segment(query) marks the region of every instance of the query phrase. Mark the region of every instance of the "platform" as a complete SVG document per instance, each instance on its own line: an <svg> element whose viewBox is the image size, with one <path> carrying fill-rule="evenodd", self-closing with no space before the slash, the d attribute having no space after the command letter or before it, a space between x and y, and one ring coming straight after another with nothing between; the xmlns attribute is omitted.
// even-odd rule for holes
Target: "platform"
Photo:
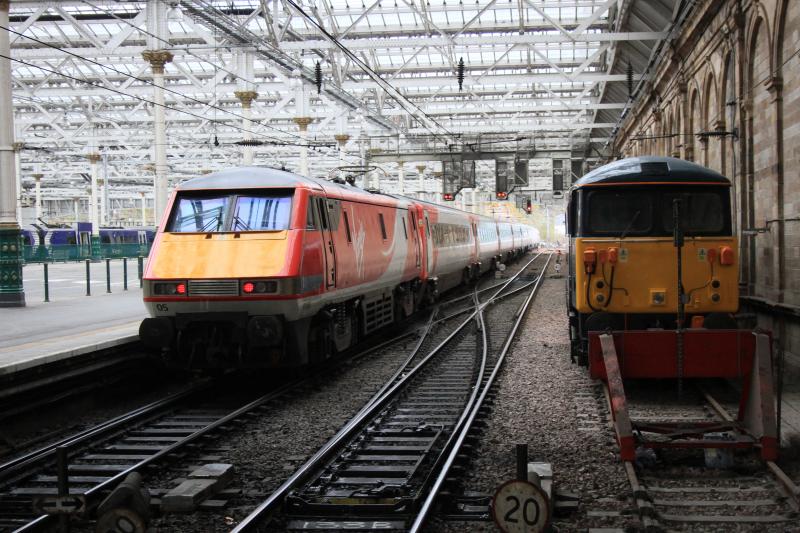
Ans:
<svg viewBox="0 0 800 533"><path fill-rule="evenodd" d="M3 325L0 336L0 376L104 348L127 343L138 338L138 325L146 314L138 281L135 261L128 263L128 291L123 291L122 261L113 261L111 271L111 293L106 293L105 262L91 263L91 296L85 296L85 263L50 264L49 269L51 302L44 303L43 266L38 264L24 266L23 273L27 305L23 308L0 308L0 321Z"/></svg>

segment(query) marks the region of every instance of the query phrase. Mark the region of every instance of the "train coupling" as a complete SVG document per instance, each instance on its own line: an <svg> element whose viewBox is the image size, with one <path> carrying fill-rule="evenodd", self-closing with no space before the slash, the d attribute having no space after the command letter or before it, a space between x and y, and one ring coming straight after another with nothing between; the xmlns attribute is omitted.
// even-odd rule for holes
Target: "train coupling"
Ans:
<svg viewBox="0 0 800 533"><path fill-rule="evenodd" d="M254 316L249 319L247 326L247 335L250 346L274 346L282 342L284 335L283 324L280 318L275 316Z"/></svg>

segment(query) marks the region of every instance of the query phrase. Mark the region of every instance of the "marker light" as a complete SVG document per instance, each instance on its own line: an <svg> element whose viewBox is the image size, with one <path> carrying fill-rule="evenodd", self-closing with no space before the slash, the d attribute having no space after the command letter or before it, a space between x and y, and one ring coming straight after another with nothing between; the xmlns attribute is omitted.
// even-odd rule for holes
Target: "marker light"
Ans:
<svg viewBox="0 0 800 533"><path fill-rule="evenodd" d="M242 288L243 292L248 293L248 294L253 292L255 288L254 284L251 282L245 282L242 286Z"/></svg>
<svg viewBox="0 0 800 533"><path fill-rule="evenodd" d="M182 295L186 294L186 285L183 283L179 283L176 287L177 293Z"/></svg>

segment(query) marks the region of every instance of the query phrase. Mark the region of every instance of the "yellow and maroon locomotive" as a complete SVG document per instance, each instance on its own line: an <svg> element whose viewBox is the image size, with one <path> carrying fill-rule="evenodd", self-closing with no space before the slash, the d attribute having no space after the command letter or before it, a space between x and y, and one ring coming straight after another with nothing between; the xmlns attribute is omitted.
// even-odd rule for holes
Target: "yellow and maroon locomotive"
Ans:
<svg viewBox="0 0 800 533"><path fill-rule="evenodd" d="M683 235L681 258L681 280L686 326L704 326L708 328L735 328L731 314L738 309L738 253L736 240L732 233L729 180L716 172L684 160L665 157L638 157L621 160L599 168L578 180L569 194L568 227L571 257L568 287L571 349L574 361L587 364L587 331L620 330L645 330L651 328L673 328L677 326L679 294L675 239L675 204L680 205L679 228Z"/></svg>

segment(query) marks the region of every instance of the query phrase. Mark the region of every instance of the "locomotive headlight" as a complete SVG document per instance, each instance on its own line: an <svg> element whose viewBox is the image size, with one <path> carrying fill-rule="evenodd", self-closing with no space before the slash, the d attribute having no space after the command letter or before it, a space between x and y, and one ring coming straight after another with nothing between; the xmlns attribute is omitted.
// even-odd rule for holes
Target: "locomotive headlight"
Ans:
<svg viewBox="0 0 800 533"><path fill-rule="evenodd" d="M241 284L241 290L243 295L274 294L278 293L278 280L253 280L251 281L243 281Z"/></svg>
<svg viewBox="0 0 800 533"><path fill-rule="evenodd" d="M186 282L157 282L153 284L153 294L170 296L177 295L185 296L187 292Z"/></svg>

